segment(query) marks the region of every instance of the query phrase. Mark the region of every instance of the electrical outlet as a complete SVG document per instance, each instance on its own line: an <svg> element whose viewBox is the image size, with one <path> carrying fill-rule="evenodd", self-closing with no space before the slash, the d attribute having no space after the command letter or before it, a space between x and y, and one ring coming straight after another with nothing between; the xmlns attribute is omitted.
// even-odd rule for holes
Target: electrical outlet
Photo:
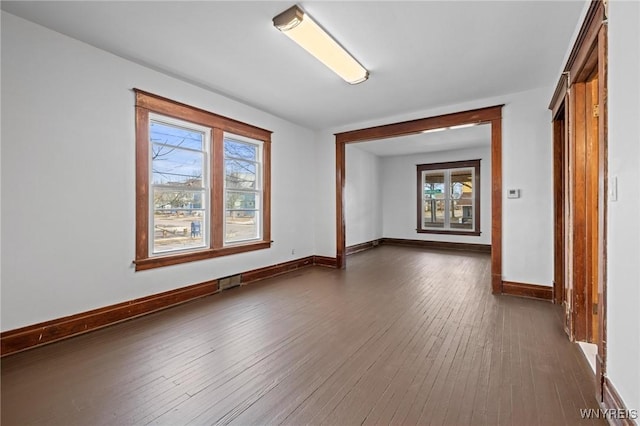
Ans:
<svg viewBox="0 0 640 426"><path fill-rule="evenodd" d="M295 255L295 249L294 247L291 251L291 254L294 255Z"/></svg>

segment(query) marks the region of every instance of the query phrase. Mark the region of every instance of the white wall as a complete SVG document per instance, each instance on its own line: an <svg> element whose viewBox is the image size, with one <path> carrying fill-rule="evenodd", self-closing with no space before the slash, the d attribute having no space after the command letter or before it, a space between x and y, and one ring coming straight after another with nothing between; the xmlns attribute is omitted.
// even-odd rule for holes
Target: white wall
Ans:
<svg viewBox="0 0 640 426"><path fill-rule="evenodd" d="M317 132L315 154L317 167L316 174L317 189L316 250L319 255L336 256L335 233L335 133L378 125L496 105L504 103L503 113L503 280L551 286L553 281L553 224L551 116L547 107L554 88L548 87L522 92L385 118ZM506 199L506 189L521 189L522 195L520 199Z"/></svg>
<svg viewBox="0 0 640 426"><path fill-rule="evenodd" d="M352 144L346 146L345 199L346 247L382 238L382 207L380 158L374 154L361 150Z"/></svg>
<svg viewBox="0 0 640 426"><path fill-rule="evenodd" d="M491 154L490 141L486 141L488 145L484 147L402 156L386 157L382 158L383 194L382 198L383 212L383 237L394 238L481 244L491 244ZM481 159L480 176L481 236L447 235L416 233L416 204L417 200L416 177L416 165L420 164Z"/></svg>
<svg viewBox="0 0 640 426"><path fill-rule="evenodd" d="M314 234L310 229L314 219L313 168L309 160L314 147L313 132L232 100L156 72L3 12L2 17L2 179L2 330L8 330L260 267L315 254ZM135 87L202 108L273 131L272 146L272 249L138 272L132 268L135 244L135 183L134 94L130 89Z"/></svg>
<svg viewBox="0 0 640 426"><path fill-rule="evenodd" d="M640 218L640 2L612 1L609 7L608 110L609 115L608 130L608 171L610 180L617 178L618 201L608 201L607 271L607 373L628 408L640 410Z"/></svg>

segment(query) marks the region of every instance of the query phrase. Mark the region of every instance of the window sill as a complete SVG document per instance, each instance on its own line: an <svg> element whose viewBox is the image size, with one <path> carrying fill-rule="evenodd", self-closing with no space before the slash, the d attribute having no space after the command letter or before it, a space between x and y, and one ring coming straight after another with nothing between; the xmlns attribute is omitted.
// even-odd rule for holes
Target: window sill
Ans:
<svg viewBox="0 0 640 426"><path fill-rule="evenodd" d="M481 231L462 231L452 230L424 229L420 229L415 231L418 233L437 234L454 235L477 236L481 235Z"/></svg>
<svg viewBox="0 0 640 426"><path fill-rule="evenodd" d="M134 262L136 271L152 269L167 266L219 257L270 248L272 241L260 241L242 244L238 244L221 248L199 250L186 253L174 254L157 256L141 259L136 259Z"/></svg>

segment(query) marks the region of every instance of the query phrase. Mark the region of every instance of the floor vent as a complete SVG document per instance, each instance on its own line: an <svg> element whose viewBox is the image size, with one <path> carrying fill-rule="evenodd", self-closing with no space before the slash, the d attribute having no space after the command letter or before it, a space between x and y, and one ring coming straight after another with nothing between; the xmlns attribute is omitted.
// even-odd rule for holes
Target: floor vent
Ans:
<svg viewBox="0 0 640 426"><path fill-rule="evenodd" d="M230 288L237 287L241 285L241 274L236 274L238 275L235 275L219 279L219 289L221 290L225 290Z"/></svg>

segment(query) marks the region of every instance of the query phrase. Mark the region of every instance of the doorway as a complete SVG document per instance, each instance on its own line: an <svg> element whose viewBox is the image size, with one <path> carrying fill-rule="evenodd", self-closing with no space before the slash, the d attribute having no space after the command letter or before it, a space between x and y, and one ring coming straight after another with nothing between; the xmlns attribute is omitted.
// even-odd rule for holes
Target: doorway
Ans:
<svg viewBox="0 0 640 426"><path fill-rule="evenodd" d="M570 340L596 344L598 348L595 362L598 387L597 396L602 399L606 352L606 250L607 142L606 138L607 114L606 84L607 42L607 28L605 24L605 8L602 2L593 2L589 10L550 105L552 111L554 148L554 181L555 233L554 276L555 302L564 305L564 328Z"/></svg>
<svg viewBox="0 0 640 426"><path fill-rule="evenodd" d="M367 128L336 134L336 245L337 249L336 258L338 268L346 268L345 181L346 159L346 144L418 134L429 130L472 124L489 124L491 128L491 179L492 183L491 194L492 217L491 222L491 281L492 293L497 294L502 293L502 232L501 228L502 218L502 105L414 120Z"/></svg>

